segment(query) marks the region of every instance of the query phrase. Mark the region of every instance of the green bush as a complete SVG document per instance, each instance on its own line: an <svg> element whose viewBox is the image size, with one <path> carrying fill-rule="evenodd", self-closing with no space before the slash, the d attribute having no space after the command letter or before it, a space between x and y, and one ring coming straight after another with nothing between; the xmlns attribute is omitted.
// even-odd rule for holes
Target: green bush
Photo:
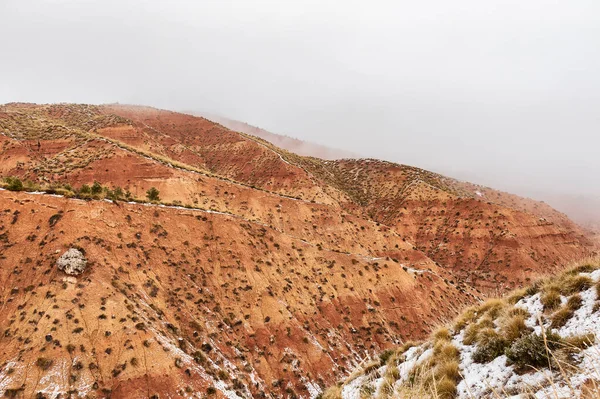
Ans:
<svg viewBox="0 0 600 399"><path fill-rule="evenodd" d="M155 187L151 187L147 192L146 195L149 201L160 201L159 192Z"/></svg>
<svg viewBox="0 0 600 399"><path fill-rule="evenodd" d="M508 342L494 330L490 328L487 328L480 331L478 335L478 342L477 347L473 355L473 361L477 363L486 363L491 361L497 357L503 355L508 343Z"/></svg>
<svg viewBox="0 0 600 399"><path fill-rule="evenodd" d="M91 188L91 194L94 195L100 195L102 192L102 186L99 182L95 181L94 182Z"/></svg>
<svg viewBox="0 0 600 399"><path fill-rule="evenodd" d="M13 177L9 177L5 179L5 180L7 184L7 189L13 191L22 191L24 187L22 182L19 178Z"/></svg>
<svg viewBox="0 0 600 399"><path fill-rule="evenodd" d="M111 199L119 200L123 199L125 196L125 195L121 187L117 186L118 187L114 187L112 191L110 191L110 196L113 198Z"/></svg>
<svg viewBox="0 0 600 399"><path fill-rule="evenodd" d="M516 340L511 346L506 349L505 353L508 359L512 362L519 368L523 368L532 367L536 368L549 366L551 359L550 351L557 349L562 339L556 334L549 331L546 334L546 341L542 335L535 333L528 334Z"/></svg>
<svg viewBox="0 0 600 399"><path fill-rule="evenodd" d="M81 186L79 190L79 194L89 195L91 193L91 189L89 185L85 184Z"/></svg>

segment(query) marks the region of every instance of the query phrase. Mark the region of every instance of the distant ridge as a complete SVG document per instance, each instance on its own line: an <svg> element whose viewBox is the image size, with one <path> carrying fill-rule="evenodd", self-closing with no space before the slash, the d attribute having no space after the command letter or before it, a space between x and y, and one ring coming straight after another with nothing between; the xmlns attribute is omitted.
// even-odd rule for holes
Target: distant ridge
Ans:
<svg viewBox="0 0 600 399"><path fill-rule="evenodd" d="M307 156L330 160L350 158L360 158L360 155L347 151L337 149L305 141L284 135L273 133L255 126L239 121L220 116L215 114L189 111L185 111L184 113L197 116L200 116L217 123L231 130L256 136L270 142L279 147L303 156Z"/></svg>

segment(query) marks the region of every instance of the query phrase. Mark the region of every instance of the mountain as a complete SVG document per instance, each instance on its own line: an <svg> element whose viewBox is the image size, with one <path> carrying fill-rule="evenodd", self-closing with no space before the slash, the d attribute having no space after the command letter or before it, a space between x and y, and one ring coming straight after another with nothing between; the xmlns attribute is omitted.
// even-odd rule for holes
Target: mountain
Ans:
<svg viewBox="0 0 600 399"><path fill-rule="evenodd" d="M502 299L490 299L482 304L467 309L448 326L437 329L428 340L421 343L406 343L399 348L387 351L350 375L345 381L327 390L323 399L404 398L496 398L500 397L573 398L597 398L600 394L600 378L597 373L600 362L600 260L594 259L582 263L562 274L541 280Z"/></svg>
<svg viewBox="0 0 600 399"><path fill-rule="evenodd" d="M12 103L0 106L0 174L4 179L0 207L0 395L51 397L66 392L81 396L114 397L315 397L326 387L346 375L366 358L410 339L424 339L435 326L455 316L464 307L531 282L543 274L559 271L565 262L591 254L597 247L584 230L545 204L445 177L414 167L369 159L323 160L294 154L253 135L236 132L203 118L140 106Z"/></svg>
<svg viewBox="0 0 600 399"><path fill-rule="evenodd" d="M202 113L186 111L187 114L203 117L219 124L231 130L255 136L267 141L276 146L299 155L330 160L350 158L357 158L357 155L351 152L328 147L294 138L284 135L277 134L246 123L209 113Z"/></svg>
<svg viewBox="0 0 600 399"><path fill-rule="evenodd" d="M597 233L600 233L600 196L584 195L546 195L547 201L550 204L568 214L571 219L580 225Z"/></svg>
<svg viewBox="0 0 600 399"><path fill-rule="evenodd" d="M357 158L356 154L326 147L270 132L243 122L208 113L185 112L189 114L203 117L220 124L234 131L240 132L258 137L271 143L276 146L299 155L331 160ZM540 191L535 191L529 194L534 198L544 199L552 207L561 211L577 224L599 235L600 229L600 197L589 195L559 194ZM517 191L522 195L529 190L522 189ZM460 180L471 180L464 178Z"/></svg>

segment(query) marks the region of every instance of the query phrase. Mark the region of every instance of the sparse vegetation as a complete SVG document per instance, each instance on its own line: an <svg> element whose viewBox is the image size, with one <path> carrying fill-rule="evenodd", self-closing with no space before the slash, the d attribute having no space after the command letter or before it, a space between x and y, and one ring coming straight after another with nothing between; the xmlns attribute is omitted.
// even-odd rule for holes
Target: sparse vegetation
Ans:
<svg viewBox="0 0 600 399"><path fill-rule="evenodd" d="M15 161L11 148L34 153L26 163L4 169L18 175L22 187L15 191L38 191L87 201L5 192L0 221L0 257L2 261L0 306L7 314L0 336L18 360L8 378L16 389L23 380L20 367L42 357L56 361L51 370L66 370L59 383L66 396L75 396L85 382L101 397L115 396L131 381L147 382L146 395L158 398L156 381L172 386L167 368L183 381L177 384L179 396L217 396L223 386L243 397L305 397L308 393L301 380L322 386L319 370L336 362L333 372L345 376L353 359L412 336L425 334L432 325L495 291L518 286L542 272L556 270L561 246L568 245L570 257L577 248L577 238L568 233L555 247L530 242L531 252L509 246L520 224L539 224L536 234L546 233L536 215L520 214L517 222L510 208L473 200L473 189L422 169L369 160L324 162L287 153L269 144L219 129L210 130L211 144L206 148L193 122L177 124L161 111L150 110L143 123L112 114L109 107L72 105L26 106L2 105L0 123L5 159ZM453 397L461 381L461 334L468 336L483 361L531 332L531 315L514 312L510 307L528 295L525 289L509 300L477 305L454 325L437 330L425 350L413 342L384 352L363 367L370 377L362 382L365 396L378 392L369 382L374 378L381 382L379 394L391 399L403 388L417 392L413 397ZM51 267L66 247L86 248L92 272L73 278L58 277ZM415 355L424 355L423 370L408 374L397 366ZM264 388L251 384L250 372L265 380ZM573 359L585 340L573 340ZM35 365L27 377L45 376ZM121 176L115 170L130 171L133 165L136 174ZM556 289L562 302L573 295ZM207 388L203 369L216 386ZM24 396L33 397L33 385L29 383ZM334 388L330 397L339 397L340 387ZM541 293L547 288L541 283L534 288ZM157 196L147 196L153 184ZM169 209L158 204L192 209ZM10 185L5 178L0 184L5 189ZM560 301L545 317L561 307ZM144 203L142 207L120 201ZM267 363L272 370L263 375Z"/></svg>
<svg viewBox="0 0 600 399"><path fill-rule="evenodd" d="M504 355L505 366L497 363L497 367L513 367L517 375L542 372L547 368L555 371L554 378L566 381L560 384L570 384L569 379L573 373L591 373L589 369L581 369L582 351L596 345L596 335L592 332L576 335L561 336L558 332L584 304L583 291L596 289L594 280L589 276L580 274L595 271L600 265L599 261L593 267L589 264L566 272L556 277L550 277L534 284L535 289L522 289L518 293L509 295L507 300L493 299L467 309L452 324L453 328L438 328L425 343L419 345L410 360L386 351L384 355L388 369L383 376L379 393L375 395L374 385L376 368L372 369L365 367L361 372L348 379L345 384L361 381L359 375L368 376L361 392L366 392L370 389L372 393L366 396L380 399L433 397L438 398L452 398L456 396L458 384L462 384L464 373L472 373L464 367L475 370L479 367L489 367ZM480 397L468 390L473 389L478 392L502 391L503 387L488 385L499 381L480 381L476 370L468 382L476 386L462 387L461 396ZM535 324L542 323L551 327L535 331L527 325L536 315L530 314L528 306L540 306L546 309ZM405 362L410 363L412 368L408 379L400 384L397 370ZM461 350L468 350L474 363L461 363ZM536 392L538 388L525 385L518 387L524 392ZM414 361L420 353L426 353L432 349L431 355L418 362ZM596 385L588 389L596 394L600 391ZM486 373L493 373L493 368L484 369ZM531 304L533 300L539 301L539 305ZM461 345L466 345L466 349L460 349ZM549 311L558 308L553 314ZM539 299L533 296L539 293ZM457 348L455 342L461 343Z"/></svg>
<svg viewBox="0 0 600 399"><path fill-rule="evenodd" d="M516 340L511 345L506 351L507 358L516 365L519 369L548 367L551 363L551 352L557 349L560 345L561 337L550 331L546 331L544 334L530 333Z"/></svg>
<svg viewBox="0 0 600 399"><path fill-rule="evenodd" d="M22 181L19 178L15 177L8 177L4 179L4 180L6 184L6 188L11 191L22 191L24 188Z"/></svg>
<svg viewBox="0 0 600 399"><path fill-rule="evenodd" d="M53 365L53 360L43 357L39 357L36 361L36 366L42 370L46 371L47 370Z"/></svg>
<svg viewBox="0 0 600 399"><path fill-rule="evenodd" d="M159 192L155 187L152 187L147 191L146 196L150 202L156 202L160 201Z"/></svg>

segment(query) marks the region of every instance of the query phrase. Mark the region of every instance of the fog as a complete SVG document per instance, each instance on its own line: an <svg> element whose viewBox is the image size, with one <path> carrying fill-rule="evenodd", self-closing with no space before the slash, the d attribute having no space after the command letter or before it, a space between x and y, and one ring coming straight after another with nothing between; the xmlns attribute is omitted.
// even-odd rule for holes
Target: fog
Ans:
<svg viewBox="0 0 600 399"><path fill-rule="evenodd" d="M193 110L226 116L278 133L372 157L415 165L467 180L542 199L565 197L580 198L589 208L594 198L600 198L600 3L596 0L551 1L547 0L302 1L266 1L0 0L0 103L16 101L38 102L135 103L176 110Z"/></svg>

